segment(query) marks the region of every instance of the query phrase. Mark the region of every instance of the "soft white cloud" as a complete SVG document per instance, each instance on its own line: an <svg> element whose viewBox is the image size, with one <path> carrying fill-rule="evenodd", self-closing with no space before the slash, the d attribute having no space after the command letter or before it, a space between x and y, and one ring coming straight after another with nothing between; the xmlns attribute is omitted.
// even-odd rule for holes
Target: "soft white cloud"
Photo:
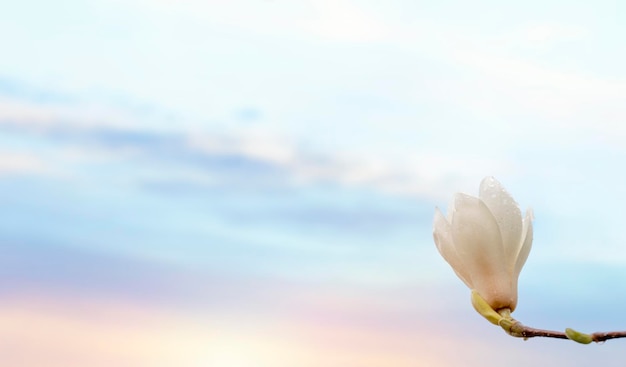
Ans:
<svg viewBox="0 0 626 367"><path fill-rule="evenodd" d="M505 159L497 157L491 159L463 158L452 156L439 156L427 153L417 155L403 162L397 162L383 158L357 156L344 153L316 153L304 151L295 142L256 135L250 136L243 135L223 137L193 135L189 137L190 147L212 154L234 154L275 165L284 169L295 183L333 182L348 187L360 187L374 189L393 194L441 199L446 197L454 186L471 186L486 174L497 172L504 173L510 171L510 163Z"/></svg>
<svg viewBox="0 0 626 367"><path fill-rule="evenodd" d="M191 19L242 31L265 34L280 38L291 37L337 41L359 42L379 40L386 36L386 27L380 20L357 3L349 0L310 0L295 2L266 0L250 1L243 0L225 1L184 0L180 1L158 0L135 0L135 4L144 12L156 11L157 13ZM123 6L129 6L126 1Z"/></svg>
<svg viewBox="0 0 626 367"><path fill-rule="evenodd" d="M508 41L514 42L519 41L535 44L548 45L558 42L575 41L586 39L590 36L589 30L580 26L576 26L548 23L540 23L524 27L512 33L511 37L505 38Z"/></svg>
<svg viewBox="0 0 626 367"><path fill-rule="evenodd" d="M4 150L6 151L0 151L0 177L12 175L33 174L39 175L42 174L49 174L54 172L45 164L43 159L37 155L19 152L13 152Z"/></svg>
<svg viewBox="0 0 626 367"><path fill-rule="evenodd" d="M90 106L74 105L42 105L16 100L3 99L4 108L0 114L0 125L16 133L50 138L50 147L32 152L28 159L24 157L13 161L5 157L4 172L30 170L45 173L42 167L65 167L68 173L73 170L79 176L80 167L91 164L103 164L131 159L170 160L169 153L176 159L177 164L170 167L172 177L187 178L197 183L215 181L214 173L185 160L188 155L178 153L200 153L209 157L234 156L280 169L286 183L303 184L329 182L348 187L368 188L394 194L422 197L445 198L454 186L468 186L486 174L507 171L508 161L500 157L489 158L459 157L454 154L446 155L425 151L401 161L396 161L388 157L364 156L347 151L337 152L306 149L296 140L254 130L234 130L229 132L213 133L181 126L172 131L163 131L159 126L147 127L141 118L114 108L110 111L100 105L101 113L94 113ZM137 174L152 174L150 170L137 169Z"/></svg>
<svg viewBox="0 0 626 367"><path fill-rule="evenodd" d="M626 92L626 81L618 79L608 79L591 74L541 65L535 62L504 54L483 51L477 48L471 49L459 49L452 53L456 63L473 74L480 74L482 78L467 84L458 84L451 87L452 93L456 94L456 100L479 115L498 118L506 121L523 119L527 122L512 127L523 136L541 142L541 136L536 133L537 129L541 129L543 136L555 136L566 131L568 135L575 134L582 139L588 138L590 133L607 137L626 135L626 129L621 122L626 116L626 108L623 103L623 96Z"/></svg>
<svg viewBox="0 0 626 367"><path fill-rule="evenodd" d="M42 130L64 126L79 129L83 129L106 126L124 129L130 126L139 124L143 122L142 117L134 113L114 107L110 104L86 101L80 101L68 103L41 103L20 98L0 95L0 125L18 125L29 129ZM152 125L153 129L159 126L159 118L152 120L157 123Z"/></svg>

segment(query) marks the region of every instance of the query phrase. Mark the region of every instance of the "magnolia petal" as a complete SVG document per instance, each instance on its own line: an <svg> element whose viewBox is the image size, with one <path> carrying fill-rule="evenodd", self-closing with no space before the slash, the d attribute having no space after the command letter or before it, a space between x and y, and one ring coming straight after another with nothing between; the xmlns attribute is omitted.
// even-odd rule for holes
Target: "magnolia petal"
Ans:
<svg viewBox="0 0 626 367"><path fill-rule="evenodd" d="M504 262L508 265L510 272L514 269L517 256L520 251L522 232L523 232L521 211L518 204L513 198L494 177L487 177L480 183L479 195L480 199L484 202L491 212L497 223L502 237L502 244L504 248L504 256L499 260Z"/></svg>
<svg viewBox="0 0 626 367"><path fill-rule="evenodd" d="M450 224L438 208L436 208L433 226L433 233L434 241L439 252L450 265L458 276L470 289L473 288L470 275L466 270L462 262L457 253L452 237L452 232Z"/></svg>
<svg viewBox="0 0 626 367"><path fill-rule="evenodd" d="M455 210L455 201L453 200L448 203L448 205L446 215L447 220L451 223L451 220L454 214Z"/></svg>
<svg viewBox="0 0 626 367"><path fill-rule="evenodd" d="M525 217L523 221L523 231L524 235L522 239L519 253L517 256L515 264L513 276L516 281L526 261L530 252L532 246L533 236L533 227L532 223L533 217L533 213L532 209L528 208Z"/></svg>
<svg viewBox="0 0 626 367"><path fill-rule="evenodd" d="M509 306L516 301L516 295L512 293L511 284L511 272L506 263L502 261L504 254L502 243L502 237L496 221L490 210L482 200L465 194L456 194L455 199L455 211L451 222L452 237L457 253L463 264L463 268L471 277L475 290L496 310Z"/></svg>
<svg viewBox="0 0 626 367"><path fill-rule="evenodd" d="M510 286L512 298L510 303L507 308L509 308L512 313L516 308L517 307L518 293L518 281L517 276L511 278L511 282Z"/></svg>

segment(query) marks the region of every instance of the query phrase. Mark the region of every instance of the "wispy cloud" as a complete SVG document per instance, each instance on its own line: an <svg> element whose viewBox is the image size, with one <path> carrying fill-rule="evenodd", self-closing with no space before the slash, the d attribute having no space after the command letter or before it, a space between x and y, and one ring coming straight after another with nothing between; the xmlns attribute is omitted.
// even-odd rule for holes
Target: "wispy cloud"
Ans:
<svg viewBox="0 0 626 367"><path fill-rule="evenodd" d="M0 177L10 175L47 175L56 173L53 170L46 166L45 161L36 155L22 152L0 151Z"/></svg>
<svg viewBox="0 0 626 367"><path fill-rule="evenodd" d="M210 1L185 0L176 2L164 1L150 1L136 0L143 12L149 9L166 12L189 19L193 19L235 29L279 37L296 37L329 41L358 42L377 41L387 36L384 24L372 14L367 12L363 7L349 0L331 1L303 1L296 4L282 1L258 1L254 2L238 1L226 3ZM281 16L286 12L290 13L289 17Z"/></svg>
<svg viewBox="0 0 626 367"><path fill-rule="evenodd" d="M540 65L534 62L517 58L485 53L479 50L459 50L456 57L459 64L466 65L481 71L485 77L480 81L489 87L512 92L507 98L497 98L501 102L507 102L507 106L498 106L495 100L491 108L495 108L505 115L509 114L505 110L530 112L545 119L553 119L552 123L546 127L558 128L571 127L573 122L579 128L599 127L601 131L614 130L616 120L622 119L626 112L619 100L626 90L626 83L620 80L606 79L578 72L566 71ZM468 102L472 100L462 99Z"/></svg>
<svg viewBox="0 0 626 367"><path fill-rule="evenodd" d="M414 158L408 165L401 165L384 158L376 159L338 154L321 153L303 149L297 142L266 134L242 131L235 133L210 133L182 128L174 131L148 127L143 124L140 117L114 109L109 111L103 106L64 104L49 103L41 105L14 98L5 98L0 116L0 125L7 133L42 138L64 151L67 159L79 158L78 150L85 151L82 160L101 157L108 152L112 159L126 157L137 159L159 164L163 168L182 174L190 179L194 177L214 182L214 174L219 173L227 183L238 177L243 184L253 177L255 184L271 183L284 185L333 183L341 186L368 188L390 193L412 196L428 196L437 195L438 189L450 174L460 167L458 161L449 161L428 155ZM46 157L38 157L44 162Z"/></svg>
<svg viewBox="0 0 626 367"><path fill-rule="evenodd" d="M546 47L555 43L577 41L587 39L591 36L588 29L580 26L576 26L545 22L543 23L538 23L526 26L512 32L509 37L503 39L508 42L516 42L514 43L525 42Z"/></svg>

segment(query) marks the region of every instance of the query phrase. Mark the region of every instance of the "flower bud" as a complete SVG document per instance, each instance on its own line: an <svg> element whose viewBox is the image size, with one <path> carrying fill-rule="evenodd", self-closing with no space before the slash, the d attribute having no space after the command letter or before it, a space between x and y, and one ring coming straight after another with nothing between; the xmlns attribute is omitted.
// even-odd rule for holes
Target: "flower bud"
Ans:
<svg viewBox="0 0 626 367"><path fill-rule="evenodd" d="M513 311L517 304L517 284L519 275L531 249L533 235L532 228L532 212L529 208L523 220L518 204L494 177L487 177L481 182L478 197L458 193L455 197L445 217L437 207L435 212L433 237L438 250L459 277L469 288L474 290L496 311L507 308Z"/></svg>

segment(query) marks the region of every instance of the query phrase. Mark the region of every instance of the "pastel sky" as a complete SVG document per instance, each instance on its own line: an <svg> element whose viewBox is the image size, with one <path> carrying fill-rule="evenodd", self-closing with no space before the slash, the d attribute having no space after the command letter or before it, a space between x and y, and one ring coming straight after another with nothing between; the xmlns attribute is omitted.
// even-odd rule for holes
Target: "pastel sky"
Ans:
<svg viewBox="0 0 626 367"><path fill-rule="evenodd" d="M517 318L530 326L560 330L571 327L586 331L626 330L626 236L623 231L626 183L626 50L623 45L625 3L614 1L543 1L509 2L321 0L64 0L58 1L24 0L5 3L0 12L0 305L0 363L7 366L258 367L482 366L585 365L621 366L623 341L587 346L559 340L515 340L481 318L470 306L469 292L437 252L431 236L434 207L446 208L455 191L476 194L482 177L494 175L506 186L523 208L532 207L536 217L534 246L521 276Z"/></svg>

